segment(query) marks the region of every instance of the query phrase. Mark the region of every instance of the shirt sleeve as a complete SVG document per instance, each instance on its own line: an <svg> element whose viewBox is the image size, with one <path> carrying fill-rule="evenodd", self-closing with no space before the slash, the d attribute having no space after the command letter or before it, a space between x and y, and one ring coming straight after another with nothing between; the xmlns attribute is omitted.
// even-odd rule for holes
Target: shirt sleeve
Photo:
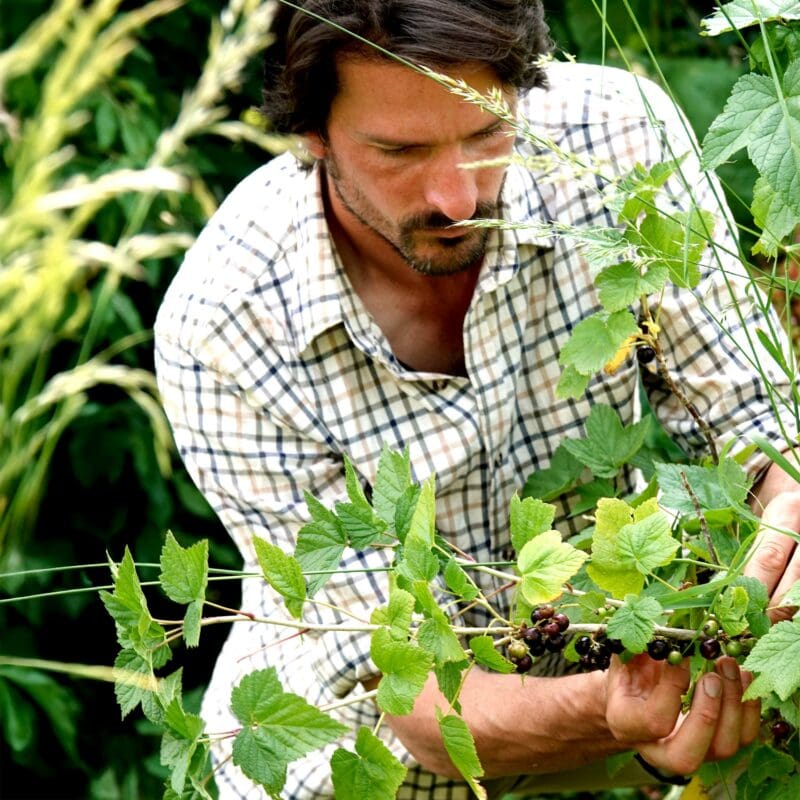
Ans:
<svg viewBox="0 0 800 800"><path fill-rule="evenodd" d="M269 379L274 391L270 403L252 387L247 390L232 376L211 367L166 336L157 337L156 361L159 385L178 448L192 478L213 507L241 551L245 569L259 571L252 540L258 535L292 555L299 529L310 520L303 495L308 491L327 506L346 498L342 458L307 421L308 412L289 384L280 388L280 359L262 351L259 360L272 366ZM359 552L346 549L339 567L320 591L305 605L303 621L328 625L369 623L371 611L389 601L385 573L392 553L374 548ZM358 682L378 673L370 658L370 634L365 632L331 631L304 635L314 643L303 649L312 663L304 664L335 697L348 694ZM244 608L260 616L289 618L282 599L262 580L259 592L247 592L249 598L257 597L260 608Z"/></svg>

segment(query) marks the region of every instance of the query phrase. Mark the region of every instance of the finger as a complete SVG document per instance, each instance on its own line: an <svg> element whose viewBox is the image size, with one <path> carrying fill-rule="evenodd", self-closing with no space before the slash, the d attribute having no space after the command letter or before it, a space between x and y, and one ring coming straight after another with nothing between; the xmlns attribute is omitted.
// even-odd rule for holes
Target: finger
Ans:
<svg viewBox="0 0 800 800"><path fill-rule="evenodd" d="M715 671L722 679L722 694L719 719L714 737L709 749L708 758L712 760L717 760L727 758L735 754L740 749L744 707L742 703L743 690L740 669L735 659L728 657L721 657L715 664Z"/></svg>
<svg viewBox="0 0 800 800"><path fill-rule="evenodd" d="M708 673L701 678L697 685L690 710L673 734L660 742L643 743L636 748L649 763L665 772L685 775L695 772L704 761L717 731L723 692L723 680L715 673Z"/></svg>
<svg viewBox="0 0 800 800"><path fill-rule="evenodd" d="M795 540L786 534L780 532L780 529L795 530L800 522L800 492L784 492L776 496L766 507L762 516L763 525L757 537L752 556L745 568L744 574L757 578L765 584L774 602L779 602L788 589L800 576L800 561L797 557Z"/></svg>
<svg viewBox="0 0 800 800"><path fill-rule="evenodd" d="M744 701L743 705L742 720L742 727L740 741L742 748L754 741L758 736L760 732L761 720L761 704L759 699ZM745 692L753 680L752 672L742 671L742 685Z"/></svg>

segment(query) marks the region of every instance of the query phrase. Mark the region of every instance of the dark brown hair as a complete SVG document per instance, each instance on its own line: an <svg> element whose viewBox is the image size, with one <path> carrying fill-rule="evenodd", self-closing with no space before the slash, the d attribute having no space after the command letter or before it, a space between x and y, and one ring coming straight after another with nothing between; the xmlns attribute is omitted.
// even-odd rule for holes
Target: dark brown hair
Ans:
<svg viewBox="0 0 800 800"><path fill-rule="evenodd" d="M338 89L335 62L337 54L350 52L380 58L380 53L354 39L353 33L409 61L438 69L470 62L481 62L490 66L505 85L525 90L543 84L544 76L536 60L550 51L551 43L540 0L337 0L296 0L295 4L319 16L322 20L284 4L279 5L273 23L274 42L265 52L264 69L263 110L276 130L285 133L324 132L331 104ZM338 29L329 23L334 23L350 33Z"/></svg>

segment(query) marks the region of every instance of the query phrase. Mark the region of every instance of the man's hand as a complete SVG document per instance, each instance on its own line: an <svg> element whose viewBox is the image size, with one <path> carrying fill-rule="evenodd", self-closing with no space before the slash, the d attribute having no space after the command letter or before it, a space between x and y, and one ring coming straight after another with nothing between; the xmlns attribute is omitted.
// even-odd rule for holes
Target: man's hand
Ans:
<svg viewBox="0 0 800 800"><path fill-rule="evenodd" d="M780 531L782 529L796 532L800 531L800 490L795 485L792 489L774 494L764 509L762 516L763 526L758 534L751 558L745 568L744 574L757 578L765 584L770 596L770 617L774 623L792 617L797 608L790 606L779 607L784 597L793 584L800 579L800 551L794 538Z"/></svg>
<svg viewBox="0 0 800 800"><path fill-rule="evenodd" d="M756 701L742 702L742 695L751 677L741 672L735 660L728 657L718 659L713 673L706 674L696 684L689 713L681 714L681 696L689 686L689 669L685 666L672 666L663 661L654 661L643 653L624 664L615 658L608 674L607 693L607 721L611 732L617 740L638 751L646 761L663 772L684 775L696 771L703 762L728 758L754 740L758 734L760 722L760 704Z"/></svg>

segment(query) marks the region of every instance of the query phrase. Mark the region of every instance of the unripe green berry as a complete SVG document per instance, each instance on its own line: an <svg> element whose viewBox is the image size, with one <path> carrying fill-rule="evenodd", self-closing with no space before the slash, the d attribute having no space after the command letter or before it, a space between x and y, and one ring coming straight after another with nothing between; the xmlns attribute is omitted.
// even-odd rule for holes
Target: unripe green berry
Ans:
<svg viewBox="0 0 800 800"><path fill-rule="evenodd" d="M516 640L509 643L507 650L509 658L514 659L521 659L528 655L528 648L523 642Z"/></svg>
<svg viewBox="0 0 800 800"><path fill-rule="evenodd" d="M681 665L684 657L680 650L674 649L668 653L667 660L670 665L677 666Z"/></svg>
<svg viewBox="0 0 800 800"><path fill-rule="evenodd" d="M719 625L716 619L710 618L706 621L703 629L704 633L709 637L714 638L719 632Z"/></svg>
<svg viewBox="0 0 800 800"><path fill-rule="evenodd" d="M736 658L742 655L743 649L741 642L737 640L730 640L725 644L724 648L726 655Z"/></svg>

